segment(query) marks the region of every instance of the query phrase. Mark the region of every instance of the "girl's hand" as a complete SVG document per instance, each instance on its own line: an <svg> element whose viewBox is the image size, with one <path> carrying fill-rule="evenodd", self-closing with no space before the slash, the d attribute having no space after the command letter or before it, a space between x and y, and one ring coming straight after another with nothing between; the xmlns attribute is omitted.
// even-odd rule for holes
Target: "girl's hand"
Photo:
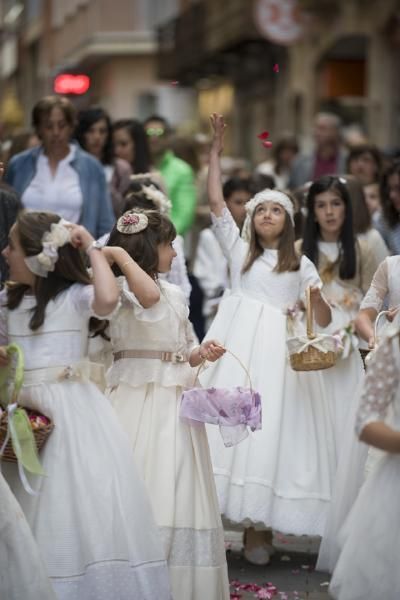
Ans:
<svg viewBox="0 0 400 600"><path fill-rule="evenodd" d="M202 343L199 348L199 352L200 356L203 360L207 360L213 362L221 358L226 351L224 347L216 340L209 340Z"/></svg>
<svg viewBox="0 0 400 600"><path fill-rule="evenodd" d="M387 320L390 322L392 322L394 319L399 309L399 307L395 307L397 308L390 309L386 315Z"/></svg>
<svg viewBox="0 0 400 600"><path fill-rule="evenodd" d="M74 247L79 249L86 250L94 240L93 236L89 232L86 228L81 225L77 225L73 224L73 225L69 226L71 238L71 243Z"/></svg>
<svg viewBox="0 0 400 600"><path fill-rule="evenodd" d="M2 179L4 172L4 163L2 162L0 162L0 180Z"/></svg>
<svg viewBox="0 0 400 600"><path fill-rule="evenodd" d="M211 149L217 152L218 155L222 154L223 150L224 132L226 128L226 123L225 123L223 115L218 115L214 112L210 117L210 121L213 132L213 137Z"/></svg>
<svg viewBox="0 0 400 600"><path fill-rule="evenodd" d="M0 346L0 367L4 367L8 366L10 359L10 358L7 352L6 347L2 346Z"/></svg>
<svg viewBox="0 0 400 600"><path fill-rule="evenodd" d="M371 351L372 350L375 348L375 337L373 334L368 340L368 347Z"/></svg>

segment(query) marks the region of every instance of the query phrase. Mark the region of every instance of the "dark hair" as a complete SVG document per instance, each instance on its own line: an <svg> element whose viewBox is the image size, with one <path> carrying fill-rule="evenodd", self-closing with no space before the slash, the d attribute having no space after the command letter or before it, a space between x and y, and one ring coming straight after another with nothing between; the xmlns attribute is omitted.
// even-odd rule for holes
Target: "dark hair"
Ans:
<svg viewBox="0 0 400 600"><path fill-rule="evenodd" d="M74 283L90 284L91 280L86 269L81 252L70 244L66 244L58 249L58 257L54 271L49 271L47 278L36 276L33 289L36 300L36 305L33 310L29 325L33 332L42 326L44 321L47 304L61 292L67 289ZM33 256L39 254L42 250L42 239L44 234L50 231L52 224L58 223L61 218L57 215L49 212L21 211L16 219L16 229L20 244L26 256ZM18 307L24 295L30 287L20 283L10 283L7 292L7 307L11 310Z"/></svg>
<svg viewBox="0 0 400 600"><path fill-rule="evenodd" d="M400 159L396 159L385 171L382 178L380 191L381 195L382 209L383 216L390 228L394 228L399 222L399 213L394 206L390 197L389 186L389 178L393 175L397 174L400 178Z"/></svg>
<svg viewBox="0 0 400 600"><path fill-rule="evenodd" d="M137 209L126 212L142 212L146 214L148 219L148 225L146 229L140 232L133 234L127 234L119 232L116 224L111 232L108 242L108 246L118 246L124 248L128 253L146 273L155 278L157 277L158 271L158 245L171 243L176 238L176 231L172 221L158 211L152 210ZM113 265L112 270L116 276L121 276L122 272L117 265Z"/></svg>
<svg viewBox="0 0 400 600"><path fill-rule="evenodd" d="M78 123L75 132L75 136L78 142L85 150L87 149L85 135L94 124L101 120L105 120L107 129L107 135L104 147L102 151L101 162L105 165L112 165L114 162L114 158L112 136L112 129L111 120L107 112L100 107L91 107L87 109L81 110L78 114Z"/></svg>
<svg viewBox="0 0 400 600"><path fill-rule="evenodd" d="M234 177L230 177L223 185L223 196L225 200L229 199L229 198L233 193L239 191L243 191L252 194L251 184L250 179L246 178Z"/></svg>
<svg viewBox="0 0 400 600"><path fill-rule="evenodd" d="M338 261L339 265L339 275L342 280L351 279L355 276L356 270L356 254L355 241L353 229L352 208L350 197L345 184L341 182L339 177L329 176L323 176L314 182L310 187L307 196L307 216L304 229L304 234L302 248L303 253L313 262L318 269L319 258L318 245L318 241L320 238L320 227L315 218L315 200L316 196L326 191L331 190L338 194L345 204L345 219L339 236L340 244Z"/></svg>
<svg viewBox="0 0 400 600"><path fill-rule="evenodd" d="M187 136L174 136L172 140L171 147L175 155L182 160L189 164L195 173L199 172L200 165L198 156L196 148L196 143L194 139Z"/></svg>
<svg viewBox="0 0 400 600"><path fill-rule="evenodd" d="M70 127L74 128L76 121L76 112L74 106L70 100L64 97L58 96L46 96L37 102L32 111L32 124L36 132L37 132L44 118L48 117L54 108L58 108L63 112L65 119Z"/></svg>
<svg viewBox="0 0 400 600"><path fill-rule="evenodd" d="M371 144L364 144L355 146L351 149L348 155L347 162L347 172L351 173L350 169L350 165L353 160L357 159L364 154L369 154L373 159L375 163L376 169L376 176L374 181L378 181L380 177L382 168L382 155L379 149L375 146Z"/></svg>
<svg viewBox="0 0 400 600"><path fill-rule="evenodd" d="M165 118L161 116L156 114L152 114L151 116L147 117L143 123L144 128L146 128L148 124L149 123L153 121L157 121L161 123L163 126L165 130L166 134L170 134L172 131L172 129L169 123Z"/></svg>
<svg viewBox="0 0 400 600"><path fill-rule="evenodd" d="M354 235L357 235L365 233L370 229L372 224L370 212L369 212L365 197L364 188L361 182L354 176L350 175L344 176L345 184L349 193L351 201L352 209L353 227Z"/></svg>
<svg viewBox="0 0 400 600"><path fill-rule="evenodd" d="M285 220L283 230L280 236L278 246L278 262L273 271L278 273L298 271L300 267L300 259L295 249L295 231L289 215L285 209ZM254 218L256 211L255 209L252 214L250 239L248 256L242 269L243 274L250 270L251 267L258 257L262 255L264 249L259 240L254 227ZM291 197L285 191L285 195L293 202Z"/></svg>
<svg viewBox="0 0 400 600"><path fill-rule="evenodd" d="M153 200L147 197L143 189L144 186L148 187L152 186L158 190L162 191L160 187L150 176L143 174L143 176L131 179L129 186L124 196L124 203L120 215L137 208L147 210L154 210L158 212L159 208Z"/></svg>
<svg viewBox="0 0 400 600"><path fill-rule="evenodd" d="M255 172L251 175L250 179L251 193L255 194L267 188L270 189L276 189L276 183L275 178L271 175L259 172Z"/></svg>
<svg viewBox="0 0 400 600"><path fill-rule="evenodd" d="M140 122L134 119L122 119L114 122L112 127L113 131L120 129L125 129L132 139L134 146L134 158L131 166L134 173L141 173L148 172L150 168L150 153L147 136L143 126Z"/></svg>

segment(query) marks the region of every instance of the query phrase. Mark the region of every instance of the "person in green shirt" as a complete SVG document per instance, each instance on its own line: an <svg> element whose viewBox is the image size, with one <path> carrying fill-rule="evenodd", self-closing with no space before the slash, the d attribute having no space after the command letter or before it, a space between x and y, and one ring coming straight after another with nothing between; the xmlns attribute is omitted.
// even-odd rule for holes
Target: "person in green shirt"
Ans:
<svg viewBox="0 0 400 600"><path fill-rule="evenodd" d="M170 217L175 226L178 234L183 235L189 230L193 223L195 217L196 201L196 193L194 173L190 165L176 156L171 149L171 137L172 131L167 121L162 117L157 115L153 115L144 122L144 127L148 137L153 164L160 172L167 188L167 192L172 204L172 208Z"/></svg>

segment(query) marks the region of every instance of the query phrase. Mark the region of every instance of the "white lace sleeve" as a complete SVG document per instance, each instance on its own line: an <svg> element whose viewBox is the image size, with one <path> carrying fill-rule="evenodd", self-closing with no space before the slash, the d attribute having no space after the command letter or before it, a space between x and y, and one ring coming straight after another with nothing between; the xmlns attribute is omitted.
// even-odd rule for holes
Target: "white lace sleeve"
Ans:
<svg viewBox="0 0 400 600"><path fill-rule="evenodd" d="M0 292L0 346L7 345L8 343L8 337L7 316L7 309L5 305L7 301L7 294L5 289Z"/></svg>
<svg viewBox="0 0 400 600"><path fill-rule="evenodd" d="M95 317L101 320L111 319L118 310L120 305L120 300L114 309L108 315L97 315L93 308L94 296L94 286L90 285L74 284L69 289L69 297L78 312L87 316L88 318Z"/></svg>
<svg viewBox="0 0 400 600"><path fill-rule="evenodd" d="M304 255L301 258L300 268L301 278L300 295L303 302L305 298L305 293L306 289L310 286L315 287L322 289L322 282L315 266L310 259Z"/></svg>
<svg viewBox="0 0 400 600"><path fill-rule="evenodd" d="M225 207L220 217L218 217L211 213L212 225L212 229L219 243L224 255L230 262L236 258L243 260L247 253L248 249L248 245L240 236L240 232L229 210Z"/></svg>
<svg viewBox="0 0 400 600"><path fill-rule="evenodd" d="M162 320L165 317L167 310L165 303L159 302L148 308L143 307L135 295L130 289L125 277L121 276L117 278L117 283L121 293L121 303L123 307L130 307L133 309L135 316L138 320L145 321L154 322Z"/></svg>
<svg viewBox="0 0 400 600"><path fill-rule="evenodd" d="M188 277L184 253L183 240L181 236L177 236L173 242L173 246L177 254L173 260L170 272L166 275L165 279L170 283L174 284L181 288L185 296L187 302L189 302L191 291L191 285ZM160 275L161 280L165 278Z"/></svg>
<svg viewBox="0 0 400 600"><path fill-rule="evenodd" d="M378 313L381 311L383 303L388 292L388 261L385 259L379 266L374 275L370 286L360 306L360 310L370 308L375 309Z"/></svg>
<svg viewBox="0 0 400 600"><path fill-rule="evenodd" d="M387 410L393 399L399 384L399 377L398 368L396 362L396 352L399 353L399 336L397 332L396 335L388 337L384 340L374 353L369 362L363 390L356 418L356 429L357 435L360 435L364 427L371 422L382 421L385 419Z"/></svg>

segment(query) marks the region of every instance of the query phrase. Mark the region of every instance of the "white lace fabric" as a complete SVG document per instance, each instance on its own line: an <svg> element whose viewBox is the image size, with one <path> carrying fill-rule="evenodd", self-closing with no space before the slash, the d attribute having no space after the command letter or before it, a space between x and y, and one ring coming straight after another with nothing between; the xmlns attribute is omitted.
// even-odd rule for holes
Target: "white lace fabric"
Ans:
<svg viewBox="0 0 400 600"><path fill-rule="evenodd" d="M399 371L395 354L395 345L399 346L399 335L394 335L386 338L375 352L369 363L363 391L359 407L356 418L356 433L360 435L365 426L372 422L380 421L384 421L387 415L388 409L394 399L399 383Z"/></svg>
<svg viewBox="0 0 400 600"><path fill-rule="evenodd" d="M370 308L372 308L379 312L381 311L385 298L389 291L388 272L388 263L385 259L379 266L374 275L370 286L360 306L360 310Z"/></svg>

